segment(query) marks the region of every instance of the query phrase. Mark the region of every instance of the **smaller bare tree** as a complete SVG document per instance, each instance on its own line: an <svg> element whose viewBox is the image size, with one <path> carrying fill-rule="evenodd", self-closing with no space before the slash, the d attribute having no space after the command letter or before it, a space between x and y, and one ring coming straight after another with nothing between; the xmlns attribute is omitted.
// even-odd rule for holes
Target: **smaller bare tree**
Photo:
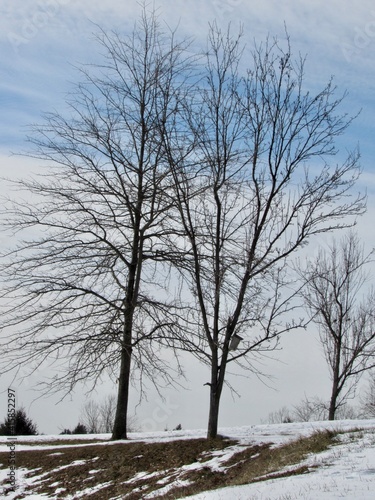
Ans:
<svg viewBox="0 0 375 500"><path fill-rule="evenodd" d="M353 225L350 216L361 214L364 208L364 197L352 198L350 192L359 174L358 151L351 152L341 164L331 164L330 158L337 153L334 139L344 133L352 120L339 112L342 99L330 81L316 96L305 92L304 59L293 60L288 35L284 49L275 39L253 47L248 70L244 69L242 33L234 36L213 24L210 29L201 80L196 86L193 96L180 106L181 110L175 124L162 133L170 165L169 169L174 181L174 202L177 212L171 223L174 229L179 227L180 237L170 238L169 255L175 255L175 267L180 274L182 310L179 320L179 335L183 336L182 349L190 352L208 367L209 409L207 438L217 437L220 404L223 388L228 381L229 366L255 372L254 359L274 349L282 335L305 324L292 310L296 308L297 283L290 271L290 263L298 251L315 235Z"/></svg>
<svg viewBox="0 0 375 500"><path fill-rule="evenodd" d="M308 398L306 395L303 400L297 405L293 406L293 417L295 421L302 422L318 421L327 419L328 413L327 409L327 405L321 398L317 397Z"/></svg>
<svg viewBox="0 0 375 500"><path fill-rule="evenodd" d="M112 433L114 425L116 412L116 405L117 403L115 394L108 394L100 403L90 399L82 408L80 416L80 420L89 434L108 433ZM129 432L134 432L137 428L135 417L129 416L128 421L128 428Z"/></svg>
<svg viewBox="0 0 375 500"><path fill-rule="evenodd" d="M298 404L293 406L293 409L289 409L286 405L278 410L270 412L265 423L273 424L297 422L303 422L322 421L327 420L329 413L329 403L318 396L310 397L305 396ZM336 414L337 419L355 419L360 418L359 413L356 408L344 402L337 411Z"/></svg>
<svg viewBox="0 0 375 500"><path fill-rule="evenodd" d="M269 413L269 414L266 420L266 423L270 424L291 423L295 420L294 419L290 410L285 405L278 410Z"/></svg>
<svg viewBox="0 0 375 500"><path fill-rule="evenodd" d="M98 403L90 399L82 408L80 418L80 422L86 427L88 434L97 434L101 432L101 421L100 408Z"/></svg>
<svg viewBox="0 0 375 500"><path fill-rule="evenodd" d="M369 276L364 267L370 262L371 254L365 255L364 250L355 234L351 233L343 239L339 245L334 244L330 247L329 252L320 251L315 261L309 263L307 269L303 274L306 284L302 292L306 306L311 314L312 321L319 327L320 339L331 374L332 384L328 415L329 420L335 420L337 410L345 404L349 397L353 395L357 384L362 374L375 366L375 327L374 323L375 301L375 295L373 290L364 293L365 285Z"/></svg>
<svg viewBox="0 0 375 500"><path fill-rule="evenodd" d="M363 395L361 395L360 402L360 410L362 418L375 418L375 372L372 372L370 376L369 384Z"/></svg>
<svg viewBox="0 0 375 500"><path fill-rule="evenodd" d="M101 424L102 427L101 432L108 433L112 433L113 429L116 411L116 399L115 395L111 394L112 395L107 395L105 399L99 404L99 409Z"/></svg>

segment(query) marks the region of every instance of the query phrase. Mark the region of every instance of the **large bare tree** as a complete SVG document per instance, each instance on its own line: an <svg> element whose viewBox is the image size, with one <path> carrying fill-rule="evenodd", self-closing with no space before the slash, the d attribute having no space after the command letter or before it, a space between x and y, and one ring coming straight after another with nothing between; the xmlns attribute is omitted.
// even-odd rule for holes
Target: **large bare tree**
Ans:
<svg viewBox="0 0 375 500"><path fill-rule="evenodd" d="M328 252L321 250L315 260L309 264L303 275L307 286L302 290L305 303L312 316L312 320L319 328L320 340L330 372L332 382L328 416L329 420L334 420L337 410L346 403L349 397L354 391L360 377L365 371L375 367L375 295L373 289L368 287L368 272L366 268L372 255L365 254L362 246L357 236L351 232L337 244L333 244Z"/></svg>
<svg viewBox="0 0 375 500"><path fill-rule="evenodd" d="M2 319L2 372L22 366L34 369L46 365L55 373L46 388L71 391L78 382L97 382L104 372L109 372L118 382L117 407L112 438L121 439L127 437L127 409L132 367L154 380L163 375L172 383L175 376L171 370L171 355L166 364L153 340L169 322L169 306L166 300L166 277L156 264L161 258L158 252L166 235L163 224L170 208L170 199L164 195L171 187L171 179L162 149L162 124L175 112L177 95L187 73L187 41L177 42L173 31L163 31L155 15L145 8L132 34L125 36L99 31L98 40L104 55L103 62L81 67L81 80L68 99L69 110L65 114L47 113L43 125L33 125L30 138L33 148L29 155L46 163L42 176L18 181L15 189L26 193L25 201L7 202L4 218L6 225L19 235L19 246L3 257L2 273L4 285L2 295L5 310Z"/></svg>
<svg viewBox="0 0 375 500"><path fill-rule="evenodd" d="M220 400L229 365L235 363L246 369L254 370L254 355L273 349L280 334L300 325L298 318L289 322L285 319L293 308L293 298L297 290L288 263L292 255L315 235L350 225L354 220L346 217L359 215L364 210L364 198L350 196L350 191L359 174L358 152L354 151L338 165L336 156L335 139L344 133L351 120L338 112L343 97L337 97L332 81L316 94L307 91L304 79L304 59L293 60L287 39L284 50L277 41L269 40L253 49L248 71L245 66L250 55L243 50L241 37L222 31L214 24L210 29L207 51L201 78L193 97L185 102L175 126L164 135L175 182L175 202L179 212L174 225L180 228L180 237L173 241L177 264L181 277L181 299L188 310L179 323L185 335L184 349L190 351L209 367L210 408L207 435L212 438L217 436Z"/></svg>

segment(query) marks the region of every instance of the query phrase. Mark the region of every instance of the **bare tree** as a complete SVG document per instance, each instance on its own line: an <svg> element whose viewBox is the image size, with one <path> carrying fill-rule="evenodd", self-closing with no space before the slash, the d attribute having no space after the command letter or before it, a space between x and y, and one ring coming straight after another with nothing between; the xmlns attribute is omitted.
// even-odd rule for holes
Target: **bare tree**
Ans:
<svg viewBox="0 0 375 500"><path fill-rule="evenodd" d="M351 152L341 165L329 165L329 159L337 154L334 139L344 133L351 120L338 112L342 97L335 98L335 88L331 82L315 95L305 91L303 60L293 61L288 39L284 50L276 41L268 41L252 50L252 67L245 71L241 35L234 37L213 25L210 30L208 47L201 80L191 101L186 101L175 125L164 135L175 182L175 203L180 213L174 222L180 228L180 238L173 239L177 267L181 275L181 297L187 313L178 321L186 336L182 349L190 351L209 367L210 406L207 436L217 436L219 405L228 365L233 362L243 368L255 371L254 356L274 348L280 335L301 324L298 319L289 323L283 318L293 307L293 298L296 292L291 271L287 266L291 256L313 236L353 224L346 217L361 214L364 208L364 198L348 197L359 172L358 151Z"/></svg>
<svg viewBox="0 0 375 500"><path fill-rule="evenodd" d="M375 418L375 374L373 371L369 378L369 382L368 386L360 398L360 410L362 418Z"/></svg>
<svg viewBox="0 0 375 500"><path fill-rule="evenodd" d="M112 433L115 420L117 402L115 394L109 394L102 401L98 402L94 400L89 400L82 408L80 416L80 420L87 430L88 433ZM134 432L136 428L136 423L134 417L128 415L127 422L127 428L128 432Z"/></svg>
<svg viewBox="0 0 375 500"><path fill-rule="evenodd" d="M357 236L353 233L349 233L339 244L333 244L328 252L320 251L315 261L309 263L307 270L302 273L307 284L302 294L306 305L311 314L312 320L319 328L320 340L331 375L332 385L328 416L329 420L334 420L338 409L344 404L353 393L360 377L366 371L375 366L375 295L371 288L368 292L365 285L368 280L366 266L370 259L370 255L365 255Z"/></svg>
<svg viewBox="0 0 375 500"><path fill-rule="evenodd" d="M79 421L84 425L87 430L87 433L92 434L97 434L102 432L102 417L99 404L92 400L85 403L81 411L80 419Z"/></svg>
<svg viewBox="0 0 375 500"><path fill-rule="evenodd" d="M329 402L326 401L319 397L315 396L310 398L306 397L297 405L293 406L293 419L298 422L319 421L327 420L329 415ZM335 417L340 420L347 419L356 419L360 416L357 408L348 404L347 402L343 402L343 404L337 409Z"/></svg>
<svg viewBox="0 0 375 500"><path fill-rule="evenodd" d="M293 415L289 409L285 406L284 406L278 410L269 413L266 423L270 424L291 423L295 420L294 419Z"/></svg>
<svg viewBox="0 0 375 500"><path fill-rule="evenodd" d="M327 419L328 413L327 403L318 397L309 398L306 396L298 405L293 406L293 417L297 422L322 421Z"/></svg>
<svg viewBox="0 0 375 500"><path fill-rule="evenodd" d="M116 410L116 399L115 395L108 395L101 403L99 407L100 414L102 426L101 432L108 433L112 433L114 425ZM128 430L130 430L129 425L128 426Z"/></svg>
<svg viewBox="0 0 375 500"><path fill-rule="evenodd" d="M327 420L329 412L329 404L319 397L309 397L305 396L303 400L298 404L289 409L285 406L276 411L272 412L268 415L267 422L271 424L295 422L301 422L322 421ZM344 402L337 411L337 419L355 419L359 418L359 414L356 408Z"/></svg>
<svg viewBox="0 0 375 500"><path fill-rule="evenodd" d="M178 87L182 85L187 66L186 41L178 43L173 32L163 32L155 15L145 9L132 34L123 37L115 33L99 32L98 41L105 54L104 63L81 67L82 83L78 84L68 101L70 116L55 113L46 113L44 124L33 126L30 140L34 148L28 155L47 163L42 177L16 182L16 188L27 193L27 199L6 204L5 225L26 238L3 258L2 273L4 284L3 299L7 307L3 315L2 353L3 371L30 366L32 371L46 364L56 371L46 388L70 392L79 381L96 383L105 371L118 380L117 407L112 438L121 439L127 437L127 407L132 368L154 381L162 375L172 384L176 376L171 371L171 358L166 364L153 340L170 321L166 290L166 277L156 264L161 260L159 251L166 235L162 225L170 208L170 199L164 195L171 187L171 178L162 151L162 123L175 112Z"/></svg>

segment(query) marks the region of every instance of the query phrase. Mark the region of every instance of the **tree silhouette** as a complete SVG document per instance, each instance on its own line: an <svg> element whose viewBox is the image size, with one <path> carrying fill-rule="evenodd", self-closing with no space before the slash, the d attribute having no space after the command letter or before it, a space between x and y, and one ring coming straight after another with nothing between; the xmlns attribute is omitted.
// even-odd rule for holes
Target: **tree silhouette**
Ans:
<svg viewBox="0 0 375 500"><path fill-rule="evenodd" d="M28 417L24 408L19 408L15 413L15 418L8 416L0 426L0 435L5 435L9 436L14 435L37 435L38 433L36 424L32 422L31 418Z"/></svg>

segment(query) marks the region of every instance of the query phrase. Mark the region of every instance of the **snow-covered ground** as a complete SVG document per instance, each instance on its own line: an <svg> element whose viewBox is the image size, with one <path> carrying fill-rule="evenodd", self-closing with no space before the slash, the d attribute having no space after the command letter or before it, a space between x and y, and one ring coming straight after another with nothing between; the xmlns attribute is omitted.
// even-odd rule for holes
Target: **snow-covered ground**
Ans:
<svg viewBox="0 0 375 500"><path fill-rule="evenodd" d="M371 500L375 499L375 420L297 423L274 425L263 425L235 428L224 428L219 430L222 435L239 440L240 444L251 444L272 443L276 446L286 443L299 437L311 435L316 430L328 429L348 431L362 429L362 432L354 432L340 435L341 443L322 453L310 456L299 465L306 465L312 468L309 474L291 476L279 479L271 479L244 486L225 488L188 497L191 500L287 500L302 499L317 500L340 499ZM205 437L205 431L201 430L148 433L139 433L131 435L131 439L150 442L159 442L177 439L187 439ZM24 444L17 445L17 450L38 449L54 449L58 453L58 446L51 446L44 442L54 439L63 441L65 446L70 439L75 439L76 436L35 436L33 437L18 437L18 441L22 440ZM236 447L225 450L225 456L220 452L210 460L210 467L219 469L227 458L228 453L234 453ZM17 479L20 490L29 481L25 476L26 471L18 471ZM0 437L0 451L7 451L6 438ZM29 500L52 498L44 495L24 496ZM96 438L108 439L108 435L91 436L79 436L88 439ZM7 471L3 469L0 472L0 482L6 478ZM95 490L91 491L85 491L81 498L88 497ZM115 442L103 442L104 447ZM11 499L15 496L11 493L5 497ZM28 446L27 441L39 443ZM95 491L100 490L101 485L96 485ZM193 465L198 468L200 463Z"/></svg>
<svg viewBox="0 0 375 500"><path fill-rule="evenodd" d="M278 479L272 479L244 486L223 489L187 497L191 500L290 500L298 499L317 500L345 499L350 500L374 500L375 496L375 421L343 421L332 424L323 423L293 424L285 424L281 426L258 426L253 429L259 442L269 441L283 443L297 434L306 435L310 434L312 429L321 428L346 429L364 428L364 433L343 434L341 438L342 443L320 454L311 456L302 463L315 468L308 474Z"/></svg>

